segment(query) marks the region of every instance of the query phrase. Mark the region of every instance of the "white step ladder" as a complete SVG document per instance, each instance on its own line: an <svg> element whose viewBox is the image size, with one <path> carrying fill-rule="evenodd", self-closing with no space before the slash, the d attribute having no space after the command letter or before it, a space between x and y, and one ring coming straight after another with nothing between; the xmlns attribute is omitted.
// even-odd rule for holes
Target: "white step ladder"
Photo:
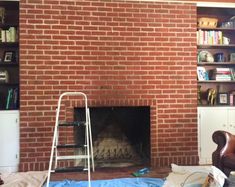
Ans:
<svg viewBox="0 0 235 187"><path fill-rule="evenodd" d="M91 187L91 182L90 184L91 176L91 164L92 166L92 171L95 171L94 164L93 152L92 137L91 131L90 116L89 109L87 103L87 97L84 93L80 92L66 92L62 94L61 94L59 98L57 107L55 124L54 133L51 151L49 166L46 187L49 187L50 178L52 172L62 172L83 171L87 171L88 173L88 187ZM85 121L65 122L60 122L60 114L62 99L66 96L78 96L78 97L83 99L85 112ZM66 128L69 127L77 127L80 126L85 126L85 144L81 145L82 144L59 144L59 128L62 127ZM58 162L58 161L63 160L77 160L79 159L83 159L84 161L84 168L72 167L74 168L57 168ZM58 149L74 149L78 148L82 148L85 150L83 154L65 155L64 154L60 156L59 153ZM90 159L92 163L90 164Z"/></svg>

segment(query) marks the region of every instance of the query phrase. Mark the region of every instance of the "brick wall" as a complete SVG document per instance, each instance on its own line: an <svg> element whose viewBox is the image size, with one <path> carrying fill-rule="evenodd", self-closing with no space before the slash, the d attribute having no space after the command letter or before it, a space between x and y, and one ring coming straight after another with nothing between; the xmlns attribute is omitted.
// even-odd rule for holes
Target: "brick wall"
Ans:
<svg viewBox="0 0 235 187"><path fill-rule="evenodd" d="M197 114L196 109L197 103L196 60L196 7L192 4L149 2L131 2L92 0L75 1L71 0L21 0L20 5L20 91L21 97L20 106L20 167L20 171L47 169L48 165L55 117L55 109L59 95L65 91L82 91L88 95L90 106L150 106L151 110L151 166L167 166L173 162L179 164L197 164Z"/></svg>

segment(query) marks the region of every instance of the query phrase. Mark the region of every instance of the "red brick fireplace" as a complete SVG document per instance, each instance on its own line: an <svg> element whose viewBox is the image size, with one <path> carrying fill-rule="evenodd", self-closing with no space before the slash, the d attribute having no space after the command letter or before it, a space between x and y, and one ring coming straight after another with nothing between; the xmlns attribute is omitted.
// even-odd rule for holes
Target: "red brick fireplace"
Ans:
<svg viewBox="0 0 235 187"><path fill-rule="evenodd" d="M198 164L197 149L197 94L196 69L196 8L195 4L151 2L86 0L81 1L59 0L36 0L32 1L20 0L20 123L20 171L47 169L48 165L55 117L56 104L60 94L66 91L80 91L86 93L88 97L89 107L123 107L146 106L150 108L150 152L151 166L156 167L168 166L172 162L179 164Z"/></svg>

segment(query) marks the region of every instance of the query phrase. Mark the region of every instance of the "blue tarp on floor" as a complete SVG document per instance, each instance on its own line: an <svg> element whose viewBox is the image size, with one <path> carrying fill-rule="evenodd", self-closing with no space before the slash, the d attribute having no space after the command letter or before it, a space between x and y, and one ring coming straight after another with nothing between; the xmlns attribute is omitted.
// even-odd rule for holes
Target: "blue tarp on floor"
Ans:
<svg viewBox="0 0 235 187"><path fill-rule="evenodd" d="M163 186L164 180L156 178L122 178L118 179L102 180L97 180L91 181L91 186L94 187L161 187ZM60 181L50 182L50 187L88 187L88 182L86 181L79 181L67 180L63 180L65 181ZM44 187L46 186L45 184Z"/></svg>

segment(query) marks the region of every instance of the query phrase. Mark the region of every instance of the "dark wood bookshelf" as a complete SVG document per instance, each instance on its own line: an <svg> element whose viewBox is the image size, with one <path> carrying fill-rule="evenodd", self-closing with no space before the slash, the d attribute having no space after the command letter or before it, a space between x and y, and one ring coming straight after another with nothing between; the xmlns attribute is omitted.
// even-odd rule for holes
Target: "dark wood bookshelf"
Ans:
<svg viewBox="0 0 235 187"><path fill-rule="evenodd" d="M9 80L6 84L4 81L0 82L0 110L8 110L6 107L7 99L9 94L9 90L18 90L16 91L19 95L19 87L20 89L19 82L19 44L18 39L19 35L17 31L19 30L19 1L0 1L0 7L1 7L5 8L5 17L4 22L0 22L1 33L10 29L10 27L14 27L15 29L15 36L16 40L12 39L8 40L7 35L6 36L6 41L12 41L16 41L17 42L1 42L5 40L0 39L0 70L3 71L7 71L9 78ZM5 52L9 52L9 57L11 51L13 55L10 58L8 63L3 60L7 59L7 53ZM14 107L15 110L19 110L19 97L17 97L17 107Z"/></svg>

